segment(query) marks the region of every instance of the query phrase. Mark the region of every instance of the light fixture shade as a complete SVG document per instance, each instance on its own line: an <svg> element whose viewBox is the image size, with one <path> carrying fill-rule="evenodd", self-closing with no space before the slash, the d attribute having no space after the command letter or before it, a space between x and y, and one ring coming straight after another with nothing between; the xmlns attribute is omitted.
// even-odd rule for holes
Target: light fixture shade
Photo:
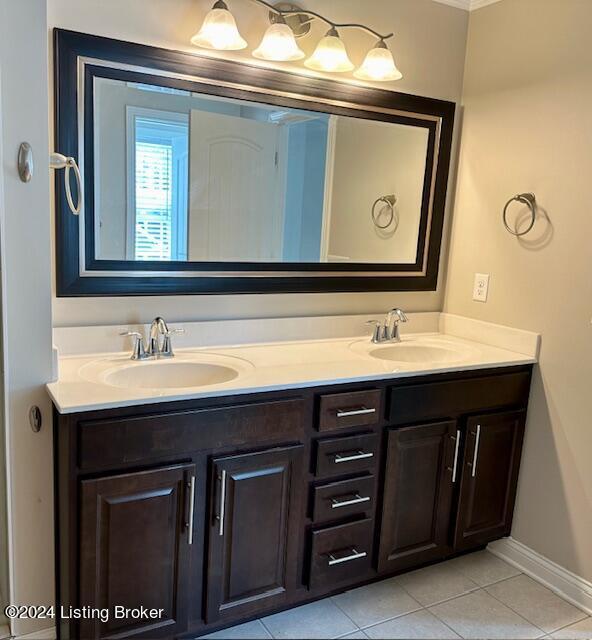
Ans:
<svg viewBox="0 0 592 640"><path fill-rule="evenodd" d="M247 48L247 43L241 36L238 30L234 17L223 0L218 0L206 16L199 32L191 38L191 43L197 46L210 49L221 50L239 50Z"/></svg>
<svg viewBox="0 0 592 640"><path fill-rule="evenodd" d="M311 57L304 62L305 66L316 71L335 72L345 72L353 70L355 66L351 61L348 56L344 42L341 39L336 29L332 28L320 41Z"/></svg>
<svg viewBox="0 0 592 640"><path fill-rule="evenodd" d="M371 81L393 81L401 79L403 76L396 66L393 55L384 41L380 41L375 47L369 51L361 67L354 72L354 76L359 79Z"/></svg>
<svg viewBox="0 0 592 640"><path fill-rule="evenodd" d="M292 29L285 23L278 22L269 26L265 33L260 45L252 54L255 58L272 61L293 61L303 59L305 55L296 42Z"/></svg>

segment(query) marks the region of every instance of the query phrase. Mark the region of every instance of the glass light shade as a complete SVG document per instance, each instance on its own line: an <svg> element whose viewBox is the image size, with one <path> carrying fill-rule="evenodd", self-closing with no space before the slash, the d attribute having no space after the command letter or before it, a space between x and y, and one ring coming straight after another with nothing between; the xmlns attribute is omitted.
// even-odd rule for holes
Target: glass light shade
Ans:
<svg viewBox="0 0 592 640"><path fill-rule="evenodd" d="M260 45L252 54L255 58L273 61L293 61L303 59L305 55L296 42L292 29L286 23L277 23L271 25L266 31Z"/></svg>
<svg viewBox="0 0 592 640"><path fill-rule="evenodd" d="M392 54L383 41L369 51L361 67L354 72L354 76L359 79L371 81L394 81L403 78L402 74L397 68Z"/></svg>
<svg viewBox="0 0 592 640"><path fill-rule="evenodd" d="M335 29L331 29L320 41L311 57L304 62L305 66L313 70L329 72L345 72L353 70L355 66L351 61L348 56L345 45Z"/></svg>
<svg viewBox="0 0 592 640"><path fill-rule="evenodd" d="M199 32L191 38L191 43L197 46L210 49L221 50L240 50L247 48L247 43L241 36L239 32L233 14L226 8L217 8L218 2L206 16Z"/></svg>

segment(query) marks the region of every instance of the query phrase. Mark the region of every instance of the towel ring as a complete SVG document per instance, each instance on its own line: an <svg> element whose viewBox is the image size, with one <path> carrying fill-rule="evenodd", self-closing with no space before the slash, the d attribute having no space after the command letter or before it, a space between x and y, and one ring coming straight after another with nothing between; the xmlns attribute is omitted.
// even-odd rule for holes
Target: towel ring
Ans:
<svg viewBox="0 0 592 640"><path fill-rule="evenodd" d="M82 181L80 171L74 157L67 157L58 153L52 153L50 156L50 166L54 169L65 169L64 182L65 180L65 190L67 202L72 214L77 215L80 213L82 206ZM73 169L76 178L78 195L77 204L74 204L71 187L70 178L70 173Z"/></svg>
<svg viewBox="0 0 592 640"><path fill-rule="evenodd" d="M517 237L523 236L530 232L534 226L536 219L536 198L534 193L522 193L511 198L506 204L503 210L503 223L508 232ZM515 201L519 202L528 206L531 212L531 222L525 230L520 232L516 231L510 227L507 220L507 216L509 205Z"/></svg>
<svg viewBox="0 0 592 640"><path fill-rule="evenodd" d="M393 194L391 195L387 195L377 198L373 204L371 212L372 220L375 227L382 230L386 229L393 223L395 215L394 208L397 202L397 197ZM379 216L376 211L376 208L379 203L384 203L389 209L390 215L386 224L381 224L378 222Z"/></svg>

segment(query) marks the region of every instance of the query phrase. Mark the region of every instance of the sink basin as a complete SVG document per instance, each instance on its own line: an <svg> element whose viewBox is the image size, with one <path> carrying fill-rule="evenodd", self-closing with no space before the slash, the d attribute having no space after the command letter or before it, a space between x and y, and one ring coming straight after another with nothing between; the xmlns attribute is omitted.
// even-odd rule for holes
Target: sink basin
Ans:
<svg viewBox="0 0 592 640"><path fill-rule="evenodd" d="M252 370L253 364L243 359L210 352L186 352L176 354L174 358L157 360L131 361L128 356L99 358L88 363L79 370L79 374L84 380L117 388L144 391L160 395L168 390L194 389L227 383Z"/></svg>
<svg viewBox="0 0 592 640"><path fill-rule="evenodd" d="M463 359L463 355L455 350L439 346L408 344L401 343L371 350L368 355L378 359L397 362L410 363L446 363L458 361Z"/></svg>
<svg viewBox="0 0 592 640"><path fill-rule="evenodd" d="M239 375L238 371L231 367L217 364L185 362L152 362L144 364L135 364L119 368L105 375L104 382L110 385L119 387L145 389L182 388L198 387L219 384L233 380Z"/></svg>

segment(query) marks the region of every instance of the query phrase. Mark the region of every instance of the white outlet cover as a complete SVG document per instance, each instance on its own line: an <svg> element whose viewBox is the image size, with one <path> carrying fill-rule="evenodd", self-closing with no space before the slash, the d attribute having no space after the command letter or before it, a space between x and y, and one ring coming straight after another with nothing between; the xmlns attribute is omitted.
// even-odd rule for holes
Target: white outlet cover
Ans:
<svg viewBox="0 0 592 640"><path fill-rule="evenodd" d="M473 298L474 301L482 302L486 302L488 297L489 284L490 280L490 274L486 274L476 273L474 281Z"/></svg>

